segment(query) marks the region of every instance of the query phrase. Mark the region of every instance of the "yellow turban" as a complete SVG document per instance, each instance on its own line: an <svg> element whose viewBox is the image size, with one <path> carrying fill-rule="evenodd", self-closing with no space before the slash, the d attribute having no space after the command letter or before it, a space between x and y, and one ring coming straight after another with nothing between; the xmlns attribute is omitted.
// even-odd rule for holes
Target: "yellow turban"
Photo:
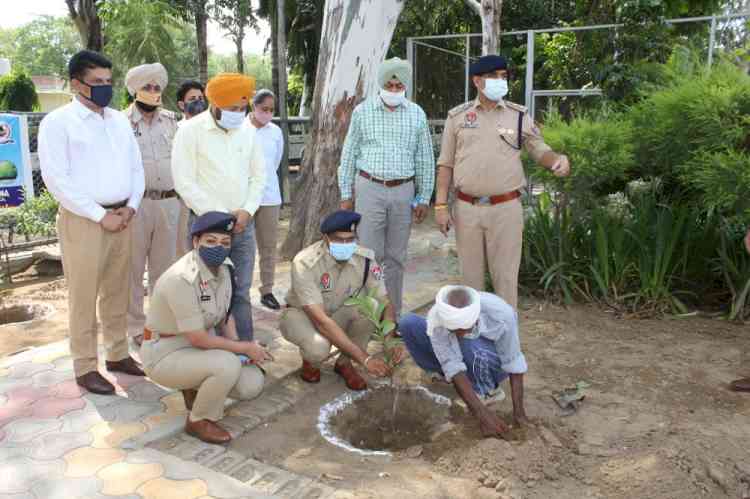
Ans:
<svg viewBox="0 0 750 499"><path fill-rule="evenodd" d="M249 102L253 95L255 90L255 78L236 73L220 73L209 81L206 87L206 95L209 101L214 105L220 108L235 105L243 99Z"/></svg>

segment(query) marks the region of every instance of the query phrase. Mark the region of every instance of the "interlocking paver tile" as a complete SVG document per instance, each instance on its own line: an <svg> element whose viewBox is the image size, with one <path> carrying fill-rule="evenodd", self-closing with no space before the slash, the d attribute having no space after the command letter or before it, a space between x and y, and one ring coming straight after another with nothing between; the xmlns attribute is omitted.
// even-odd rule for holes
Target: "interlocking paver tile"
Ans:
<svg viewBox="0 0 750 499"><path fill-rule="evenodd" d="M145 416L157 414L163 411L163 405L159 402L135 402L120 396L120 400L115 404L100 408L99 411L102 418L108 421L127 422L139 421Z"/></svg>
<svg viewBox="0 0 750 499"><path fill-rule="evenodd" d="M49 397L50 395L50 390L46 387L37 388L30 385L22 385L7 392L8 402L7 406L14 407L27 406L42 398Z"/></svg>
<svg viewBox="0 0 750 499"><path fill-rule="evenodd" d="M64 468L64 464L62 460L48 461L37 461L24 457L18 457L0 462L0 493L22 493L30 491L35 482L41 478L46 478L50 479L61 478Z"/></svg>
<svg viewBox="0 0 750 499"><path fill-rule="evenodd" d="M42 364L47 363L51 363L60 358L71 355L70 354L68 346L68 342L64 342L52 345L51 345L49 349L33 356L32 361L34 363Z"/></svg>
<svg viewBox="0 0 750 499"><path fill-rule="evenodd" d="M124 495L134 493L141 485L150 480L161 477L164 473L164 469L161 464L156 463L150 464L135 464L124 462L121 462L108 466L99 471L96 475L105 483L100 492L109 495Z"/></svg>
<svg viewBox="0 0 750 499"><path fill-rule="evenodd" d="M32 410L30 406L26 406L14 407L4 406L6 407L0 407L0 428L10 423L15 420L20 418L29 416L31 414Z"/></svg>
<svg viewBox="0 0 750 499"><path fill-rule="evenodd" d="M51 499L59 499L88 498L99 491L102 485L101 481L94 477L80 478L67 478L49 479L45 477L41 477L35 483L31 490L38 498Z"/></svg>
<svg viewBox="0 0 750 499"><path fill-rule="evenodd" d="M68 357L62 357L57 359L53 362L54 370L61 371L72 371L74 367L74 363L72 357L66 356Z"/></svg>
<svg viewBox="0 0 750 499"><path fill-rule="evenodd" d="M54 419L48 419L44 420L38 419L18 419L6 425L4 428L7 433L5 441L14 443L25 442L44 434L60 430L63 424L62 420Z"/></svg>
<svg viewBox="0 0 750 499"><path fill-rule="evenodd" d="M36 374L31 377L32 384L36 387L47 387L58 384L70 380L74 377L73 371L64 371L48 370Z"/></svg>
<svg viewBox="0 0 750 499"><path fill-rule="evenodd" d="M49 363L37 364L30 362L24 362L11 366L10 368L9 378L22 379L27 379L40 372L51 370L54 368L54 365Z"/></svg>
<svg viewBox="0 0 750 499"><path fill-rule="evenodd" d="M124 441L147 431L147 426L140 422L126 423L103 421L93 426L89 431L94 438L93 444L91 446L95 448L117 448Z"/></svg>
<svg viewBox="0 0 750 499"><path fill-rule="evenodd" d="M90 445L93 440L93 436L89 432L67 433L62 433L54 432L39 437L33 441L35 445L31 453L32 458L44 460L57 459L77 448L84 447Z"/></svg>
<svg viewBox="0 0 750 499"><path fill-rule="evenodd" d="M90 447L83 447L67 453L64 457L66 463L65 476L71 478L92 476L102 469L112 464L122 461L126 455L122 450L116 449L98 449Z"/></svg>
<svg viewBox="0 0 750 499"><path fill-rule="evenodd" d="M120 402L125 398L117 395L103 395L86 392L83 396L84 399L90 402L95 406L100 408L102 407L106 407L118 402Z"/></svg>
<svg viewBox="0 0 750 499"><path fill-rule="evenodd" d="M95 425L103 421L103 419L94 405L89 402L86 402L86 406L82 409L69 412L62 417L63 423L62 431L67 432L85 432Z"/></svg>
<svg viewBox="0 0 750 499"><path fill-rule="evenodd" d="M55 398L51 397L49 398L39 399L31 406L32 410L32 416L38 418L57 418L74 410L82 409L86 404L81 398L71 399Z"/></svg>
<svg viewBox="0 0 750 499"><path fill-rule="evenodd" d="M89 393L83 388L78 385L74 379L68 379L50 387L50 393L59 398L73 398L82 397Z"/></svg>
<svg viewBox="0 0 750 499"><path fill-rule="evenodd" d="M199 497L207 495L208 491L207 485L204 481L195 479L189 480L172 480L164 478L156 478L144 484L136 491L146 499L196 499Z"/></svg>
<svg viewBox="0 0 750 499"><path fill-rule="evenodd" d="M161 387L150 382L143 382L135 385L128 389L127 393L129 400L144 402L155 402L170 394L169 391Z"/></svg>

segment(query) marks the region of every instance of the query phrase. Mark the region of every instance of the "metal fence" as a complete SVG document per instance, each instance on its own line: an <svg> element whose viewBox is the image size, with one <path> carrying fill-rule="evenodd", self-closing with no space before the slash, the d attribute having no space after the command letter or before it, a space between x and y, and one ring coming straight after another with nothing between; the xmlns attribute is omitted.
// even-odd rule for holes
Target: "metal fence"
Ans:
<svg viewBox="0 0 750 499"><path fill-rule="evenodd" d="M437 70L443 74L448 73L456 76L455 80L461 83L446 90L453 106L472 99L469 72L470 64L481 55L481 34L451 34L407 38L407 57L414 69L414 85L407 90L410 98L424 107L444 97L436 94L420 95L420 78L424 79ZM589 97L602 95L602 90L597 88L551 89L538 89L534 87L535 67L535 42L538 35L571 32L592 32L604 30L615 30L624 25L620 24L604 24L587 26L514 31L501 33L500 37L510 37L525 38L525 66L523 84L523 103L528 108L531 115L536 117L536 100L540 98L561 97ZM670 26L684 25L694 23L705 23L709 24L706 63L710 68L714 60L717 49L732 41L721 36L722 30L731 27L737 28L737 23L742 19L750 19L750 12L731 14L673 19L666 20L666 24ZM462 42L463 51L438 45L450 40ZM441 106L438 110L443 116L427 113L431 119L443 119L451 107ZM742 43L748 43L748 31L745 26ZM425 51L428 62L422 64L421 58Z"/></svg>

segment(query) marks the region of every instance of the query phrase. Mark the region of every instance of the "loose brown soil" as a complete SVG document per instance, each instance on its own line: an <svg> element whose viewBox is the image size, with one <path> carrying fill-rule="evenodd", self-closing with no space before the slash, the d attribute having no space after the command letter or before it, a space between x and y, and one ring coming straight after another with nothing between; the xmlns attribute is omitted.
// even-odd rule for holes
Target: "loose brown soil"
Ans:
<svg viewBox="0 0 750 499"><path fill-rule="evenodd" d="M437 436L395 453L392 458L362 456L333 446L320 436L316 427L319 408L343 392L343 383L329 372L321 385L310 385L310 395L268 425L247 434L231 444L232 449L301 474L319 478L344 491L339 497L373 498L377 497L573 499L590 498L632 499L743 498L750 480L750 395L729 392L726 382L750 372L740 370L741 353L750 347L749 327L704 318L636 320L621 320L594 307L578 306L567 309L530 301L522 306L522 342L530 367L526 382L527 410L535 425L512 433L505 439L482 439L472 415L456 410ZM580 380L591 384L576 414L566 417L551 398L552 392L575 385ZM496 407L506 422L511 423L510 397ZM452 386L434 382L430 389L453 397ZM386 410L380 424L390 420Z"/></svg>

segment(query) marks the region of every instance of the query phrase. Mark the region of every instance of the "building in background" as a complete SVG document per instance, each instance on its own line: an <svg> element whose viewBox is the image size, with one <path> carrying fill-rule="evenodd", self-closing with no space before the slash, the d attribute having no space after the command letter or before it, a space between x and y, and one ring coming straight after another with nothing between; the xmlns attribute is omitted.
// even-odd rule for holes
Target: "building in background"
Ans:
<svg viewBox="0 0 750 499"><path fill-rule="evenodd" d="M73 94L69 92L68 82L61 78L54 76L32 76L31 78L35 85L39 101L40 108L40 112L47 113L52 111L70 102L73 98Z"/></svg>

